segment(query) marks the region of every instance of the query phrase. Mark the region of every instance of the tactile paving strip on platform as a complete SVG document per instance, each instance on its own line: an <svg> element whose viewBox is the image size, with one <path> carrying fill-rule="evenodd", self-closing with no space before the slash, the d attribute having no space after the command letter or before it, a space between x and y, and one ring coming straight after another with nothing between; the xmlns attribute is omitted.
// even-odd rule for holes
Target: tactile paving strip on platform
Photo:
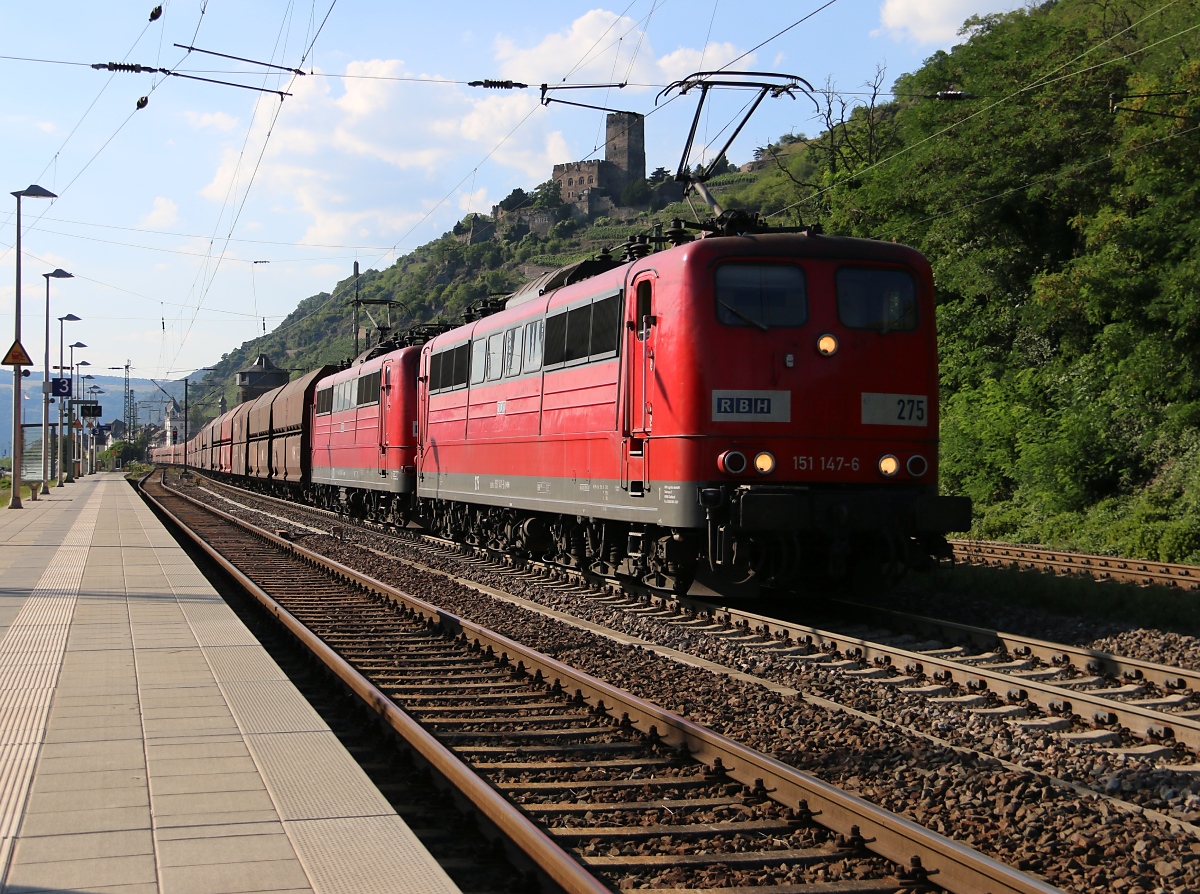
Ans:
<svg viewBox="0 0 1200 894"><path fill-rule="evenodd" d="M330 733L328 726L290 682L273 681L222 682L221 688L235 716L244 735L280 733L318 732Z"/></svg>
<svg viewBox="0 0 1200 894"><path fill-rule="evenodd" d="M400 818L386 817L292 821L283 824L297 845L297 850L315 889L323 894L358 894L369 891L392 890L400 881L406 894L439 894L458 890L442 869L423 856L423 850Z"/></svg>
<svg viewBox="0 0 1200 894"><path fill-rule="evenodd" d="M1 705L0 726L6 733L0 744L0 867L7 867L28 794L54 694L54 684L57 680L92 536L99 516L101 492L97 490L84 506L0 643L0 669L6 671L1 678L6 697Z"/></svg>
<svg viewBox="0 0 1200 894"><path fill-rule="evenodd" d="M344 749L331 732L306 732L247 736L246 740L255 761L259 765L282 820L317 819L394 815L394 811L358 765L348 758ZM312 768L321 768L318 774Z"/></svg>
<svg viewBox="0 0 1200 894"><path fill-rule="evenodd" d="M219 682L286 680L286 676L260 645L252 646L223 646L204 649L212 668L213 672Z"/></svg>

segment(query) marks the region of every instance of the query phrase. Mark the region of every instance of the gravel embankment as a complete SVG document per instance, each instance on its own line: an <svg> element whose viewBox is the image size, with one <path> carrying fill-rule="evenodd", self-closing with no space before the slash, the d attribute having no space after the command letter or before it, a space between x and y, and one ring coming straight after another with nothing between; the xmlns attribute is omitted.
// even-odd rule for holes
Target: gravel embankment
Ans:
<svg viewBox="0 0 1200 894"><path fill-rule="evenodd" d="M844 713L831 712L763 688L679 664L644 649L628 647L479 594L470 589L325 535L304 535L296 538L307 546L657 702L677 712L1014 865L1044 874L1052 883L1069 890L1135 892L1200 890L1200 843L1188 833L1119 809L1100 798L1052 784L1053 775L1190 819L1200 819L1200 777L1156 769L1150 763L1012 730L1007 724L925 702L921 698L815 666L796 667L786 660L772 661L744 645L561 594L535 583L522 583L380 538L372 546L656 642L687 651L924 731L978 753L968 754ZM316 525L300 508L281 511L273 504L268 511ZM1029 767L1012 770L988 755Z"/></svg>

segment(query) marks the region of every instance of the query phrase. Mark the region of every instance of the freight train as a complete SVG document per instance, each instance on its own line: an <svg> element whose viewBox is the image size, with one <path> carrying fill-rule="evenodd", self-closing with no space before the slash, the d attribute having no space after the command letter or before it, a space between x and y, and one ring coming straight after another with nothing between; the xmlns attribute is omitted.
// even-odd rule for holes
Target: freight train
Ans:
<svg viewBox="0 0 1200 894"><path fill-rule="evenodd" d="M970 528L970 501L938 494L938 378L932 273L919 252L897 244L803 232L689 235L677 221L663 250L646 241L628 247L621 262L604 256L549 272L507 297L501 308L416 344L377 346L343 368L319 368L210 422L185 445L161 448L152 458L159 463L182 463L213 476L384 524L416 527L463 542L681 592L789 589L808 579L885 572L949 556L945 534Z"/></svg>

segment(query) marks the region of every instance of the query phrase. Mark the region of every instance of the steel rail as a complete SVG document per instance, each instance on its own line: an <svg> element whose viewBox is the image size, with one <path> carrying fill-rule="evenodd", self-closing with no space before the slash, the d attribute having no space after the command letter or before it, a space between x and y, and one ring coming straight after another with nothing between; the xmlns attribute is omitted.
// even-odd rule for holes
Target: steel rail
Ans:
<svg viewBox="0 0 1200 894"><path fill-rule="evenodd" d="M674 600L680 605L707 613L719 622L725 620L748 631L784 637L797 633L810 638L816 647L848 655L868 667L892 666L913 676L926 675L941 683L956 683L968 691L978 693L988 690L1011 702L1028 700L1050 715L1079 715L1100 726L1119 724L1149 742L1176 741L1195 751L1200 750L1200 722L1184 716L1160 712L1100 695L1104 690L1091 691L1068 688L1070 681L1054 684L1023 677L950 658L870 641L864 638L765 616L728 606L685 597Z"/></svg>
<svg viewBox="0 0 1200 894"><path fill-rule="evenodd" d="M631 722L644 731L710 765L719 760L730 777L753 788L761 782L777 801L794 805L806 800L818 823L844 835L853 835L852 827L857 827L867 849L901 866L918 865L933 876L936 884L952 892L990 892L994 894L1049 894L1059 889L954 841L697 724L496 633L218 509L179 494L178 498L188 500L256 535L378 595L386 596L453 632L488 646L511 662L524 662L526 673L542 672L544 678L579 690L597 711L627 713ZM391 703L386 696L365 682L373 704ZM357 675L348 665L345 672ZM462 773L475 775L464 767Z"/></svg>
<svg viewBox="0 0 1200 894"><path fill-rule="evenodd" d="M559 846L555 841L441 743L275 600L142 487L142 495L168 518L242 587L250 593L393 729L426 761L544 872L547 877L569 894L611 894L610 890ZM287 541L223 512L176 493L177 498L190 502L279 546L290 546ZM330 564L315 555L296 548L298 552L320 565ZM342 569L338 575L361 583L350 569Z"/></svg>
<svg viewBox="0 0 1200 894"><path fill-rule="evenodd" d="M1023 658L1034 657L1052 667L1060 667L1071 664L1092 674L1107 675L1129 681L1145 680L1165 689L1200 691L1200 671L1154 663L1079 646L1056 643L1016 634L843 600L829 600L830 604L847 606L856 612L894 619L898 622L923 630L932 630L953 642L964 643L987 649L999 647L1011 655Z"/></svg>
<svg viewBox="0 0 1200 894"><path fill-rule="evenodd" d="M1150 743L1174 740L1200 752L1200 721L1131 704L1102 695L1103 690L1088 691L1069 688L1071 682L1051 683L1024 678L946 657L917 652L811 626L770 617L690 597L651 596L651 601L666 606L673 603L737 622L750 628L781 634L791 630L813 638L817 644L849 644L866 666L893 664L904 670L911 669L918 674L934 669L938 683L956 683L970 691L980 692L987 689L1010 701L1027 700L1052 716L1078 714L1088 722L1103 726L1119 724ZM1145 662L1111 656L1113 668L1123 661L1129 670L1139 669L1150 680L1170 689L1186 688L1194 675L1182 671L1177 674ZM1046 656L1069 654L1064 646L1044 642ZM566 575L577 577L585 587L593 583L575 569L565 569ZM460 550L463 546L426 535L429 539ZM1104 659L1091 656L1082 664L1083 670ZM248 492L271 501L279 501L275 497ZM494 551L469 546L490 555ZM327 510L314 510L333 516ZM363 530L375 529L364 525Z"/></svg>
<svg viewBox="0 0 1200 894"><path fill-rule="evenodd" d="M1200 590L1200 567L1196 566L1106 556L989 541L950 540L956 560L969 564L993 567L1016 566L1021 568L1052 570L1059 574L1084 574L1100 579L1145 585L1159 585L1179 588L1191 591Z"/></svg>

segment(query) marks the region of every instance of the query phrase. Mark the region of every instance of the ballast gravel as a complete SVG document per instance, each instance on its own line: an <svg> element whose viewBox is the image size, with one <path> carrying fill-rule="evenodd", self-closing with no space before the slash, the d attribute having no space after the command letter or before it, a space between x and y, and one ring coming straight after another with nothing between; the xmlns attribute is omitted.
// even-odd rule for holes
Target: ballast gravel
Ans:
<svg viewBox="0 0 1200 894"><path fill-rule="evenodd" d="M1151 820L1103 798L1101 792L1188 819L1200 819L1200 777L1040 735L1013 730L1008 725L815 665L797 666L725 637L674 625L559 592L540 582L523 581L450 557L439 557L394 540L347 528L346 539L301 532L294 538L305 546L655 702L686 717L1023 870L1037 873L1065 891L1135 893L1200 891L1200 842L1190 831ZM621 631L823 697L943 739L955 748L844 712L832 712L753 684L681 664L637 646L626 646L491 597L440 576L380 556L375 550L475 581ZM271 502L264 510L315 527L329 524L298 507L283 509ZM1085 796L1054 782L1054 777L1097 790ZM230 505L189 487L191 493L229 512ZM263 524L262 514L236 510L253 523ZM1024 767L1008 768L989 755ZM355 544L370 540L370 549Z"/></svg>

